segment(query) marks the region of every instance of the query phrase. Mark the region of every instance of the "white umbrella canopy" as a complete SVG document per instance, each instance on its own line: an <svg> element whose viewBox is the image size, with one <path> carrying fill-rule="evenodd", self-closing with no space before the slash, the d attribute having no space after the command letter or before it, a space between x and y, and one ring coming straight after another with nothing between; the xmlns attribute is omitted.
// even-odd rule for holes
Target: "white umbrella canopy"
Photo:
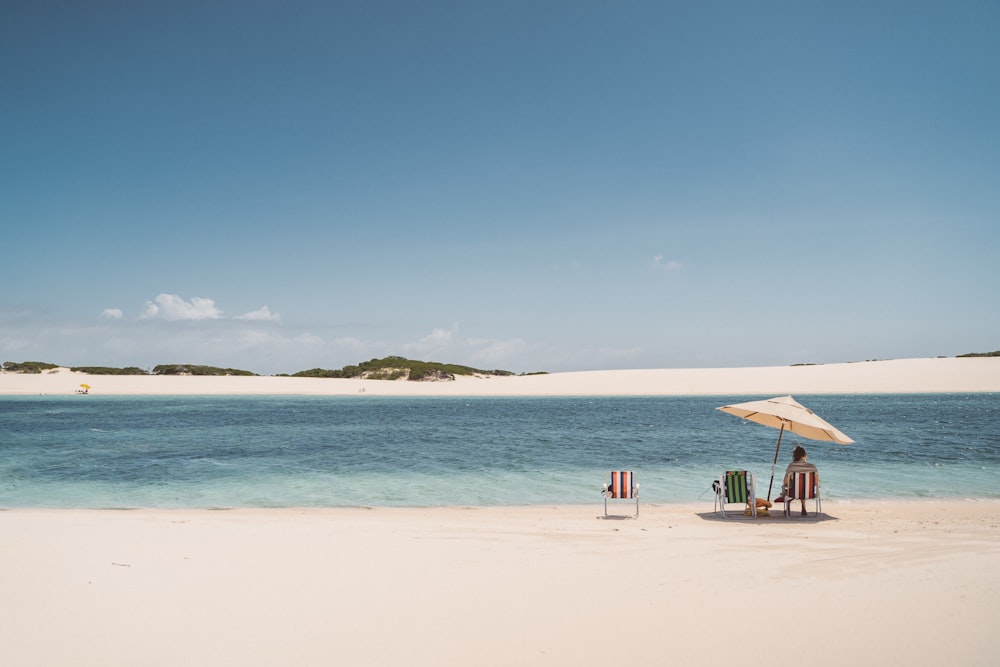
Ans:
<svg viewBox="0 0 1000 667"><path fill-rule="evenodd" d="M780 450L783 433L788 431L809 439L832 442L844 445L853 443L853 440L794 399L791 395L718 407L718 410L767 426L780 429L772 468L768 494L770 500L775 468Z"/></svg>
<svg viewBox="0 0 1000 667"><path fill-rule="evenodd" d="M716 409L754 422L793 433L813 440L830 441L844 445L855 442L839 430L824 420L790 396L785 396L768 399L724 406Z"/></svg>

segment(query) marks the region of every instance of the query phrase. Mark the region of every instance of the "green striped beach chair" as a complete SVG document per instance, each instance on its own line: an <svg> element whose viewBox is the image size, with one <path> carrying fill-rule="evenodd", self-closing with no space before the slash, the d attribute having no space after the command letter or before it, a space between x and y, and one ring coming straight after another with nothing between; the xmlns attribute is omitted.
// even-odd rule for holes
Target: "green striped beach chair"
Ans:
<svg viewBox="0 0 1000 667"><path fill-rule="evenodd" d="M751 517L756 517L756 503L754 478L752 472L745 470L730 470L724 472L720 478L712 485L715 492L715 511L726 518L725 504L738 504L744 506L744 512L749 511Z"/></svg>
<svg viewBox="0 0 1000 667"><path fill-rule="evenodd" d="M611 482L603 484L604 508L604 516L608 518L608 499L629 500L635 499L635 512L634 517L639 517L639 485L635 480L635 474L631 471L610 471Z"/></svg>

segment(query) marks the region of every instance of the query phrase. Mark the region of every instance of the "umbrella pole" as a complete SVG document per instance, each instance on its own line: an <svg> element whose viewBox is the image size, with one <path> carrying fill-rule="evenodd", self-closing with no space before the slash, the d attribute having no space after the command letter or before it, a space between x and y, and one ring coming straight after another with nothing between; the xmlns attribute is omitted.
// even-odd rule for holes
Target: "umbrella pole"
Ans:
<svg viewBox="0 0 1000 667"><path fill-rule="evenodd" d="M769 502L771 499L771 495L773 484L775 471L779 454L784 428L784 422L782 422L781 429L779 432L779 437L777 443L774 459L772 466L767 499Z"/></svg>

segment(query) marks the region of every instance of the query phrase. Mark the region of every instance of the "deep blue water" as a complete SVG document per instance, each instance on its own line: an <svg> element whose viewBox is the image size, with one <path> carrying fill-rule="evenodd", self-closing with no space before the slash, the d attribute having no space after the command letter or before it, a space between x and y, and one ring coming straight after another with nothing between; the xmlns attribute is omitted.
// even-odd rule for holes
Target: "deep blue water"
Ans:
<svg viewBox="0 0 1000 667"><path fill-rule="evenodd" d="M234 507L483 505L600 503L600 487L611 468L635 470L644 502L712 501L706 489L725 468L747 468L757 475L759 496L766 494L778 431L714 410L716 406L760 397L468 398L323 397L0 397L0 507ZM804 445L822 473L824 498L919 497L1000 498L1000 394L950 394L946 395L795 396L799 400L857 441L847 447L784 435L778 477L796 444Z"/></svg>

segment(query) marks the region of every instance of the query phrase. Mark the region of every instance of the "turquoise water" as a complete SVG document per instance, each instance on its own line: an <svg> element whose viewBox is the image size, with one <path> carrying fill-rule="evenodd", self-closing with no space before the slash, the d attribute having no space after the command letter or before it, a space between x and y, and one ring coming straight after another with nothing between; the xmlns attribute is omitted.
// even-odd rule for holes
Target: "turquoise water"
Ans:
<svg viewBox="0 0 1000 667"><path fill-rule="evenodd" d="M384 397L0 397L0 507L244 507L502 505L600 503L600 488L610 468L634 469L644 502L710 501L709 483L726 468L746 468L757 474L759 495L766 495L778 431L716 411L716 406L759 398L754 396L704 397L416 398ZM857 441L847 447L784 435L778 476L796 444L803 444L822 473L825 498L920 497L1000 498L1000 394L801 396L795 397Z"/></svg>

